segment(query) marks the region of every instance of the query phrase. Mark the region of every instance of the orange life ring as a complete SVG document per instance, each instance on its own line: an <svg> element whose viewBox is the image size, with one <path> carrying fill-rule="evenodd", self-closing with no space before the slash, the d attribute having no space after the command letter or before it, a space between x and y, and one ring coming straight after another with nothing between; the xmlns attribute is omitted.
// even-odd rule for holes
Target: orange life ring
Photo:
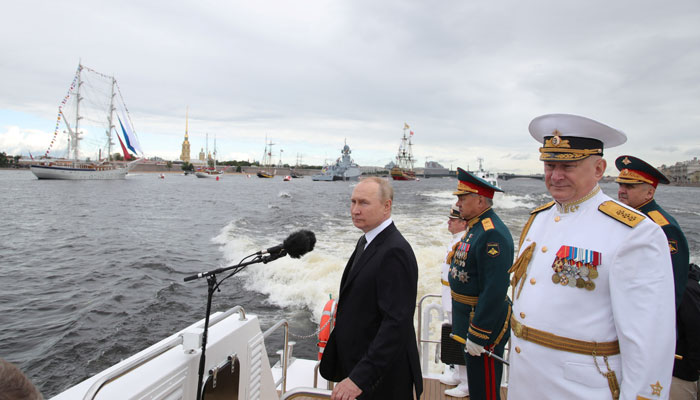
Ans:
<svg viewBox="0 0 700 400"><path fill-rule="evenodd" d="M321 360L324 351L331 332L335 324L337 303L336 300L331 298L326 304L319 324L318 345L319 350L318 353L318 359Z"/></svg>

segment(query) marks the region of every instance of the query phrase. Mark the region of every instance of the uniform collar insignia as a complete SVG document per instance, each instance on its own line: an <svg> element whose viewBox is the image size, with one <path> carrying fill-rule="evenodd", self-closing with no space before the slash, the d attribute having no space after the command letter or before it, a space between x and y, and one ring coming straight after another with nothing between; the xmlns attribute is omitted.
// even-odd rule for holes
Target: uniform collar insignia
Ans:
<svg viewBox="0 0 700 400"><path fill-rule="evenodd" d="M641 211L641 208L647 205L653 201L654 201L654 198L651 199L646 202L645 202L637 207L635 208L640 211Z"/></svg>
<svg viewBox="0 0 700 400"><path fill-rule="evenodd" d="M597 184L596 187L588 194L582 198L573 202L567 203L556 203L558 211L561 213L571 213L576 212L579 208L581 204L590 199L600 192L600 188Z"/></svg>
<svg viewBox="0 0 700 400"><path fill-rule="evenodd" d="M491 207L488 207L488 208L478 215L474 217L468 221L468 227L471 228L477 223L480 221L481 217L482 216L490 210L491 210Z"/></svg>

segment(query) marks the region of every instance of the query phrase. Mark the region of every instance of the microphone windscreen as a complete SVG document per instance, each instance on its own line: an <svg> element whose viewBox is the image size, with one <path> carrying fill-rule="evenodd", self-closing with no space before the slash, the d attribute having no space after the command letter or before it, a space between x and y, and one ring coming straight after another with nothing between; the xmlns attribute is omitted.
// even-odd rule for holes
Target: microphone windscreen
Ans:
<svg viewBox="0 0 700 400"><path fill-rule="evenodd" d="M299 258L308 252L313 250L316 240L314 233L307 230L301 230L291 234L284 242L284 248L291 258Z"/></svg>

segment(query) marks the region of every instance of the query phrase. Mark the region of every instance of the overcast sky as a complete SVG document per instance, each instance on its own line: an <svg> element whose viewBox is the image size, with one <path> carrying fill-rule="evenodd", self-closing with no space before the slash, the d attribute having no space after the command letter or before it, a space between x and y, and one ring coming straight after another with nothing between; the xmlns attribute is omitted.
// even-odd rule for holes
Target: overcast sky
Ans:
<svg viewBox="0 0 700 400"><path fill-rule="evenodd" d="M184 134L186 109L189 105L189 130L193 159L205 143L205 134L216 136L219 160L261 159L266 134L275 144L276 159L281 148L283 161L294 165L298 154L306 164L321 164L338 156L346 138L359 165L385 165L395 156L405 122L414 133L414 153L421 166L427 158L448 166L476 167L479 156L487 169L502 172L540 172L538 145L526 130L531 119L545 113L570 113L588 116L628 133L628 143L606 151L611 174L615 156L631 153L657 166L700 156L700 3L696 0L665 1L515 1L230 1L21 1L5 3L0 31L0 152L44 154L53 135L58 105L67 92L79 61L91 68L116 77L146 155L178 159Z"/></svg>

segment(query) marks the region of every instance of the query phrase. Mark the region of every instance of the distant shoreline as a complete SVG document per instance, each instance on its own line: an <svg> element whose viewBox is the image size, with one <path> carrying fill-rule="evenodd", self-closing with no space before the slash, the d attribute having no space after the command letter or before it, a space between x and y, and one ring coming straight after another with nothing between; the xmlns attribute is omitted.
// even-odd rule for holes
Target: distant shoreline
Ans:
<svg viewBox="0 0 700 400"><path fill-rule="evenodd" d="M168 170L164 168L161 170L133 170L129 172L132 174L138 174L142 173L149 174L184 174L184 171L180 170ZM684 183L672 182L667 186L688 187L700 187L700 182L688 182ZM234 172L224 171L224 175L254 175L254 173L246 172ZM3 170L29 170L29 166L20 168L8 167L0 167L0 171ZM609 177L605 176L601 181L609 182L614 181L615 177ZM278 174L277 176L286 176L283 174ZM373 174L362 174L369 176ZM194 174L194 171L189 173Z"/></svg>

